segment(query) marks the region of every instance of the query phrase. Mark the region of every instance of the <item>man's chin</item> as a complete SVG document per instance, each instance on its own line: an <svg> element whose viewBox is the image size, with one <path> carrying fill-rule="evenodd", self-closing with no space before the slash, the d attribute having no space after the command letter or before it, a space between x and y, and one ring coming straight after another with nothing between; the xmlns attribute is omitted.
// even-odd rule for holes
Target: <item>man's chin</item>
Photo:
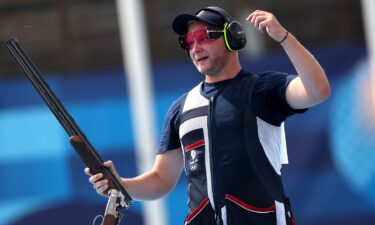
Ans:
<svg viewBox="0 0 375 225"><path fill-rule="evenodd" d="M203 74L207 75L212 74L212 70L209 68L208 68L205 66L198 65L197 68L198 71Z"/></svg>
<svg viewBox="0 0 375 225"><path fill-rule="evenodd" d="M205 68L204 68L200 66L196 66L197 69L200 73L205 74L206 74L206 72Z"/></svg>

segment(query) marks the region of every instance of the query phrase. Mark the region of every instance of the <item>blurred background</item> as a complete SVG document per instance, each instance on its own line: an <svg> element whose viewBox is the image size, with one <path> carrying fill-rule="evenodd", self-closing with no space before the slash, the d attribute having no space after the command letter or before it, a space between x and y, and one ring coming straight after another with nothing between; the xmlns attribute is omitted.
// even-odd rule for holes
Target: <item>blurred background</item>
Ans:
<svg viewBox="0 0 375 225"><path fill-rule="evenodd" d="M148 90L149 105L145 108L150 118L151 147L158 142L163 118L171 103L178 97L201 81L202 77L179 47L170 25L176 15L183 12L194 13L207 5L216 5L224 8L244 25L249 45L240 52L242 67L255 73L272 70L296 73L280 46L266 36L257 32L246 23L245 17L256 8L273 12L281 23L292 33L313 53L326 71L332 86L332 95L329 100L303 114L289 118L286 123L289 164L283 170L285 190L290 197L295 213L297 224L310 225L375 225L375 198L374 77L371 73L370 42L374 42L367 33L371 23L366 21L364 1L352 0L271 0L191 1L151 0L137 1L92 0L0 0L0 41L4 42L11 37L16 37L37 66L46 80L92 143L105 160L112 159L123 177L135 176L148 166L140 166L140 157L154 158L156 150L140 154L142 133L137 130L134 90ZM91 224L96 215L103 214L107 200L96 194L83 171L84 166L70 145L68 136L13 60L5 48L0 46L0 225ZM186 200L186 180L183 174L174 191L152 208L138 201L125 213L122 224L166 224L173 225L182 224L187 213ZM150 78L144 87L134 87L129 68L139 50L124 43L125 39L136 47L139 39L134 30L129 28L133 24L140 29L146 50L139 49L144 55L144 74ZM125 13L124 9L131 6L135 1L141 13Z"/></svg>

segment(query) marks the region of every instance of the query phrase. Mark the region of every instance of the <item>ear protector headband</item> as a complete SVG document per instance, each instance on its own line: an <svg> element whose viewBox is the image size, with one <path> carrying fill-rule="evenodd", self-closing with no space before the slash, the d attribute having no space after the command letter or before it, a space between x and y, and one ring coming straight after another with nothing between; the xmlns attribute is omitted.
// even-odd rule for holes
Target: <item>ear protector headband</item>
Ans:
<svg viewBox="0 0 375 225"><path fill-rule="evenodd" d="M229 51L237 51L243 48L246 44L246 36L244 31L240 23L234 19L224 10L218 7L212 6L211 6L200 10L197 14L201 11L210 11L215 13L221 16L226 22L224 25L224 39L226 47Z"/></svg>

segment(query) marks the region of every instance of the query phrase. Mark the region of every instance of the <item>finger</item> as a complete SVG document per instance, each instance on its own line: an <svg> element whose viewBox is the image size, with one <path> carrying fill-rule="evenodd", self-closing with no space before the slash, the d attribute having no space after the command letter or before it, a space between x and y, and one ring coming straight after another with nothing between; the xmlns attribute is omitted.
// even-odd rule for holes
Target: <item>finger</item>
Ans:
<svg viewBox="0 0 375 225"><path fill-rule="evenodd" d="M261 30L259 26L259 24L264 22L269 18L266 16L258 16L255 20L253 26L254 24L254 26L256 29Z"/></svg>
<svg viewBox="0 0 375 225"><path fill-rule="evenodd" d="M92 184L96 183L98 181L103 178L103 174L101 173L94 175L89 178L89 182Z"/></svg>
<svg viewBox="0 0 375 225"><path fill-rule="evenodd" d="M104 179L106 180L101 180L93 184L93 188L96 190L98 190L102 188L103 186L108 185L108 180Z"/></svg>
<svg viewBox="0 0 375 225"><path fill-rule="evenodd" d="M258 16L262 16L266 15L266 12L258 10L255 11L249 15L247 19L252 23L254 23L254 21Z"/></svg>
<svg viewBox="0 0 375 225"><path fill-rule="evenodd" d="M258 15L266 13L265 11L261 10L256 10L251 14Z"/></svg>
<svg viewBox="0 0 375 225"><path fill-rule="evenodd" d="M247 18L245 19L250 22L254 16L254 11L253 13L249 14Z"/></svg>
<svg viewBox="0 0 375 225"><path fill-rule="evenodd" d="M250 14L246 19L247 20L251 23L253 19L256 15L256 12L254 12Z"/></svg>
<svg viewBox="0 0 375 225"><path fill-rule="evenodd" d="M102 164L108 168L115 166L114 165L112 161L110 160L107 161Z"/></svg>
<svg viewBox="0 0 375 225"><path fill-rule="evenodd" d="M104 186L99 187L101 188L96 189L97 193L99 193L101 195L106 196L105 193L109 186L108 185L104 185Z"/></svg>
<svg viewBox="0 0 375 225"><path fill-rule="evenodd" d="M110 160L108 162L107 160L104 164L106 167L110 169L113 174L118 178L116 179L120 179L120 177L113 162Z"/></svg>
<svg viewBox="0 0 375 225"><path fill-rule="evenodd" d="M251 20L252 14L248 15L246 19L247 21Z"/></svg>
<svg viewBox="0 0 375 225"><path fill-rule="evenodd" d="M115 167L114 163L110 160L109 160L105 162L104 161L103 165L110 169L110 170L116 178L117 180L121 182L121 178L118 172Z"/></svg>
<svg viewBox="0 0 375 225"><path fill-rule="evenodd" d="M89 176L92 176L94 174L91 174L90 169L91 168L86 167L84 170L85 174Z"/></svg>
<svg viewBox="0 0 375 225"><path fill-rule="evenodd" d="M264 21L260 23L259 22L258 29L263 32L267 32L268 26L268 21Z"/></svg>

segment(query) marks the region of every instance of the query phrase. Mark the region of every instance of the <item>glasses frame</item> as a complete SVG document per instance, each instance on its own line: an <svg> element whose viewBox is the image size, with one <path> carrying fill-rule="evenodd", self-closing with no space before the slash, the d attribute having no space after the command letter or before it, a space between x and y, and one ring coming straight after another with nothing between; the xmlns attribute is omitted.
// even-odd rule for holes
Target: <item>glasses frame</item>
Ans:
<svg viewBox="0 0 375 225"><path fill-rule="evenodd" d="M186 34L184 35L179 36L178 40L181 48L185 49L186 50L190 50L194 44L195 43L197 42L198 44L203 45L208 43L219 38L223 35L224 31L225 30L221 30L213 29L205 27L205 28L200 29ZM203 32L201 31L206 30L207 35L204 40L200 40L194 35L198 32ZM186 40L189 35L192 35L195 41L190 44L188 44L187 45Z"/></svg>

